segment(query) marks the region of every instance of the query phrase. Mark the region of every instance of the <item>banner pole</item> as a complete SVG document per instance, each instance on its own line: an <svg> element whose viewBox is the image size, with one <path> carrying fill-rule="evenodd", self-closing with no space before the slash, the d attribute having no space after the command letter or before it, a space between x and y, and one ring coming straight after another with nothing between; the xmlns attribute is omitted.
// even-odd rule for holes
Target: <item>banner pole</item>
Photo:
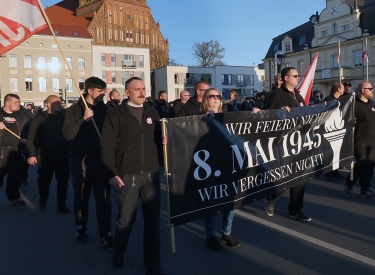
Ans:
<svg viewBox="0 0 375 275"><path fill-rule="evenodd" d="M176 252L175 244L175 240L174 227L172 223L171 225L170 214L170 200L169 195L170 191L169 184L169 178L168 157L168 153L167 144L163 144L164 165L165 176L166 184L167 197L168 209L168 224L170 228L170 238L171 252L174 253ZM167 120L165 118L161 119L162 131L162 135L163 139L168 137L167 136L167 132L166 125Z"/></svg>
<svg viewBox="0 0 375 275"><path fill-rule="evenodd" d="M352 111L352 117L355 122L355 109L356 93L354 92L352 92L352 98L353 102ZM352 160L350 166L350 180L353 181L354 177L354 160ZM355 135L355 126L353 127L352 136L352 140L354 141ZM354 156L354 142L350 145L352 146L352 156Z"/></svg>
<svg viewBox="0 0 375 275"><path fill-rule="evenodd" d="M4 128L4 129L19 139L21 139L21 137L16 134L9 129L8 128Z"/></svg>
<svg viewBox="0 0 375 275"><path fill-rule="evenodd" d="M66 59L65 54L64 54L62 49L55 34L51 24L47 15L40 1L41 0L37 0L39 7L45 19L45 20L48 25L51 32L57 45L64 60L64 62L68 69L72 77L74 83L84 104L86 109L88 109L88 106L84 97L80 89L77 81L74 76L71 68L69 64ZM101 136L93 117L91 119L95 128L96 131L100 139Z"/></svg>

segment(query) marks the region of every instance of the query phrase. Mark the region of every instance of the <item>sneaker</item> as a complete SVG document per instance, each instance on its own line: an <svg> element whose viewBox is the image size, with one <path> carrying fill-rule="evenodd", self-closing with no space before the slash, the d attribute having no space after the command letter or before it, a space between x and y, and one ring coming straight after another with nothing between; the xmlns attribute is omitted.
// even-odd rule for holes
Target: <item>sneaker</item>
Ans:
<svg viewBox="0 0 375 275"><path fill-rule="evenodd" d="M323 176L328 180L332 181L336 181L337 179L337 177L331 172L328 173Z"/></svg>
<svg viewBox="0 0 375 275"><path fill-rule="evenodd" d="M234 238L231 234L227 235L222 234L221 243L228 246L233 248L237 248L241 246L241 243L234 239Z"/></svg>
<svg viewBox="0 0 375 275"><path fill-rule="evenodd" d="M360 194L360 196L363 197L375 199L375 195L374 191L372 191L369 187L369 189L365 191L361 191Z"/></svg>
<svg viewBox="0 0 375 275"><path fill-rule="evenodd" d="M38 209L41 210L45 209L46 205L46 201L42 200L39 200L38 203Z"/></svg>
<svg viewBox="0 0 375 275"><path fill-rule="evenodd" d="M268 201L266 197L265 199L265 210L268 216L273 216L274 214L274 203Z"/></svg>
<svg viewBox="0 0 375 275"><path fill-rule="evenodd" d="M353 197L352 190L353 188L348 186L346 183L344 186L344 192L345 196L349 198Z"/></svg>
<svg viewBox="0 0 375 275"><path fill-rule="evenodd" d="M219 242L215 236L214 236L210 238L206 238L206 246L211 249L216 251L220 251L224 249L222 245Z"/></svg>
<svg viewBox="0 0 375 275"><path fill-rule="evenodd" d="M312 220L311 217L308 216L303 213L304 212L299 211L299 213L295 214L293 214L289 213L289 217L293 219L299 219L305 221L310 221Z"/></svg>
<svg viewBox="0 0 375 275"><path fill-rule="evenodd" d="M158 267L146 267L147 275L168 275L167 273L163 271L163 270L160 266Z"/></svg>
<svg viewBox="0 0 375 275"><path fill-rule="evenodd" d="M88 236L86 230L86 229L81 226L77 226L76 240L81 243L83 243L88 241Z"/></svg>
<svg viewBox="0 0 375 275"><path fill-rule="evenodd" d="M10 203L12 205L21 206L25 204L25 201L21 199L13 199L15 200L11 200Z"/></svg>
<svg viewBox="0 0 375 275"><path fill-rule="evenodd" d="M114 253L113 257L112 258L112 262L115 267L121 267L123 263L123 254L121 253Z"/></svg>
<svg viewBox="0 0 375 275"><path fill-rule="evenodd" d="M61 204L58 204L57 209L58 212L65 214L67 214L71 213L71 210L67 207L65 203Z"/></svg>
<svg viewBox="0 0 375 275"><path fill-rule="evenodd" d="M109 250L110 250L110 251L114 249L114 242L113 238L111 234L111 232L109 232L102 238L100 238L100 246L105 247Z"/></svg>

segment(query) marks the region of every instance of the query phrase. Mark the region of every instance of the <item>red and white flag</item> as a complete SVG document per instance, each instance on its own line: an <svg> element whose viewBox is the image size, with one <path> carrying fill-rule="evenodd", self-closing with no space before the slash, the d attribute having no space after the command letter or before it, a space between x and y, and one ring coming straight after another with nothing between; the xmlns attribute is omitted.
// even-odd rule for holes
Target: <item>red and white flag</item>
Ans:
<svg viewBox="0 0 375 275"><path fill-rule="evenodd" d="M10 50L20 44L28 38L48 26L41 11L37 0L0 0L0 55Z"/></svg>
<svg viewBox="0 0 375 275"><path fill-rule="evenodd" d="M365 46L362 54L362 58L363 64L368 63L368 54L367 43L367 39L366 37Z"/></svg>
<svg viewBox="0 0 375 275"><path fill-rule="evenodd" d="M340 63L341 50L340 47L340 41L338 41L338 51L336 59L337 64L338 63Z"/></svg>
<svg viewBox="0 0 375 275"><path fill-rule="evenodd" d="M308 105L310 100L312 89L317 63L318 57L318 52L317 52L314 58L312 63L299 84L296 89L300 91L300 95L304 98L305 104Z"/></svg>

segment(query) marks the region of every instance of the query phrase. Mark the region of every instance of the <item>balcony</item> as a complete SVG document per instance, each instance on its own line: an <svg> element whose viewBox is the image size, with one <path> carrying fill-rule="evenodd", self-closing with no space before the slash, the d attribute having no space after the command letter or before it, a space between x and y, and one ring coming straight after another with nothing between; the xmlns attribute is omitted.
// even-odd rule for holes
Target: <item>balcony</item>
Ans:
<svg viewBox="0 0 375 275"><path fill-rule="evenodd" d="M319 83L327 83L329 84L335 81L339 80L340 74L339 68L330 68L326 69L323 69L315 72L315 77L314 82ZM363 77L363 69L362 67L354 68L346 67L342 67L341 70L341 75L343 80L347 79L345 80L355 79L359 77Z"/></svg>
<svg viewBox="0 0 375 275"><path fill-rule="evenodd" d="M237 87L246 87L247 85L247 81L245 80L243 81L237 81L236 83Z"/></svg>
<svg viewBox="0 0 375 275"><path fill-rule="evenodd" d="M131 69L135 69L136 67L136 62L132 61L122 61L122 68L125 69L129 68Z"/></svg>
<svg viewBox="0 0 375 275"><path fill-rule="evenodd" d="M195 78L190 78L188 79L184 79L184 84L187 85L193 85L197 82Z"/></svg>

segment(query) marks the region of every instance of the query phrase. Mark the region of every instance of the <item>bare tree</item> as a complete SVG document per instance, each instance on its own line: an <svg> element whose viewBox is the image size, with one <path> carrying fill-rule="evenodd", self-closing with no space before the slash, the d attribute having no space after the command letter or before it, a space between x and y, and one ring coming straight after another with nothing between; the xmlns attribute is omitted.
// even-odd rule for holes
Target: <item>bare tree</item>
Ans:
<svg viewBox="0 0 375 275"><path fill-rule="evenodd" d="M199 43L195 42L192 48L193 52L193 56L197 59L199 67L200 66L205 67L209 67L215 65L222 64L226 64L222 61L222 57L223 59L225 55L225 48L221 46L217 40L216 41L210 40L212 41Z"/></svg>
<svg viewBox="0 0 375 275"><path fill-rule="evenodd" d="M160 68L169 64L169 59L167 53L159 48L155 47L151 47L153 48L150 48L150 64L151 70L157 69Z"/></svg>
<svg viewBox="0 0 375 275"><path fill-rule="evenodd" d="M179 63L177 63L175 59L171 58L169 60L169 65L172 66L183 66L183 64Z"/></svg>

